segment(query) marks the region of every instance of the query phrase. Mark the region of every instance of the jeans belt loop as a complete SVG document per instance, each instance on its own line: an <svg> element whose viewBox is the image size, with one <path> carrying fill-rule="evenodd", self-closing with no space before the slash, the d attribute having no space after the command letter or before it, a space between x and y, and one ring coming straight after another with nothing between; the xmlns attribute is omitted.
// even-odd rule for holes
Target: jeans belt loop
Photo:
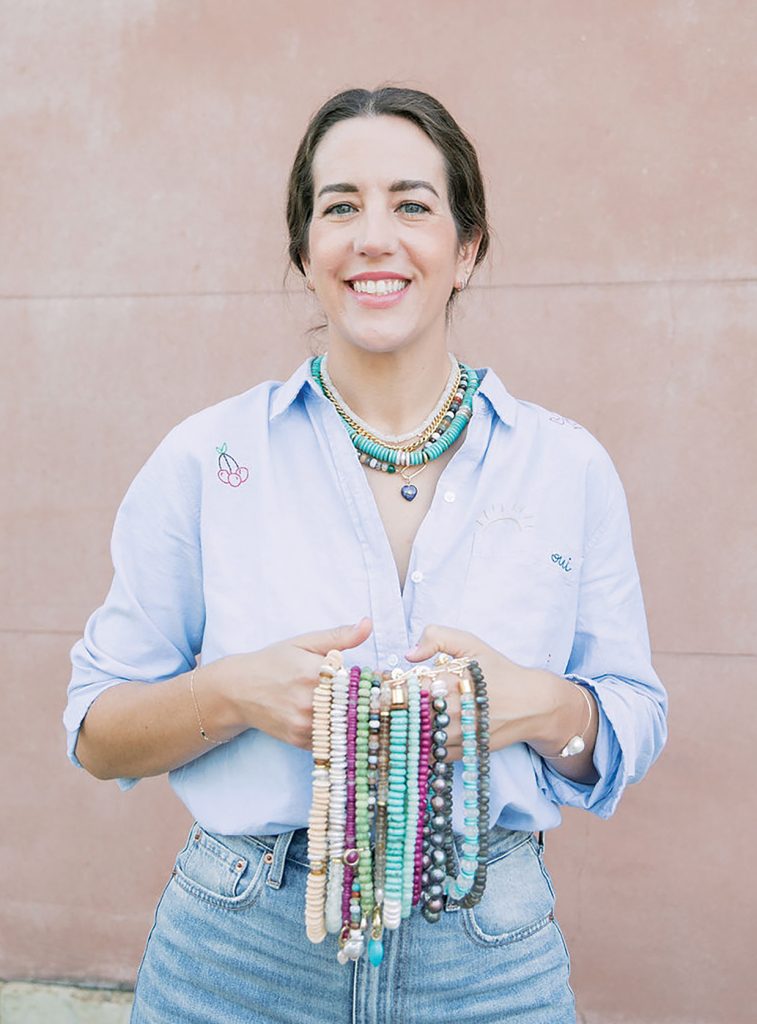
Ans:
<svg viewBox="0 0 757 1024"><path fill-rule="evenodd" d="M294 831L280 833L276 838L273 849L272 860L267 880L267 885L274 889L279 889L282 883L286 858L290 844L294 835Z"/></svg>

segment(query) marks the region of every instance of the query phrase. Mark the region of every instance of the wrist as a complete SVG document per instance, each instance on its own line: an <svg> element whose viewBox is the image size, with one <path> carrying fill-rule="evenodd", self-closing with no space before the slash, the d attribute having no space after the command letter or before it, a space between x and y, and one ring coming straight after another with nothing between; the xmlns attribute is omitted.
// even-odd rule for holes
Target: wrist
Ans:
<svg viewBox="0 0 757 1024"><path fill-rule="evenodd" d="M572 738L586 733L595 716L593 710L593 698L588 693L586 698L577 686L565 678L543 670L534 670L542 693L542 711L534 720L533 734L525 741L541 756L549 758L559 757L561 752Z"/></svg>
<svg viewBox="0 0 757 1024"><path fill-rule="evenodd" d="M198 666L195 672L193 686L193 695L200 718L202 728L213 742L222 743L231 739L248 727L242 718L240 706L235 696L238 691L240 676L239 667L235 662L239 656L229 656L217 660L205 666Z"/></svg>

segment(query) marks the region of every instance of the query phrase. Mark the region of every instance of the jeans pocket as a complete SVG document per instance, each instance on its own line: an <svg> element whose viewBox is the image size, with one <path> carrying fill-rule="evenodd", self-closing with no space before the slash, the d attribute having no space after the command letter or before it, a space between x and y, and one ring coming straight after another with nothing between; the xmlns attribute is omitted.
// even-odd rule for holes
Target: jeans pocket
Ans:
<svg viewBox="0 0 757 1024"><path fill-rule="evenodd" d="M261 892L267 865L264 847L248 842L244 837L224 836L224 842L195 823L185 846L178 855L173 870L174 881L188 893L215 906L231 909L247 908L254 904Z"/></svg>
<svg viewBox="0 0 757 1024"><path fill-rule="evenodd" d="M539 854L537 842L532 835L522 842L493 857L488 864L486 891L481 901L476 907L463 910L462 919L465 932L474 943L488 946L505 945L525 939L549 925L554 917L554 894Z"/></svg>

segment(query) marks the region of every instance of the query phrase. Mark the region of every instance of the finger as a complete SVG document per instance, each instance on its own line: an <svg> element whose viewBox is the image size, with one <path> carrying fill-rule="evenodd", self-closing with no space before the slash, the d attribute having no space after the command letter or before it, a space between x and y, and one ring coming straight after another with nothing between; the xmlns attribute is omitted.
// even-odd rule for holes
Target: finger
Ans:
<svg viewBox="0 0 757 1024"><path fill-rule="evenodd" d="M306 651L324 656L331 650L346 650L357 647L365 641L372 631L372 620L366 616L353 625L340 626L329 629L301 635L294 638L294 644Z"/></svg>
<svg viewBox="0 0 757 1024"><path fill-rule="evenodd" d="M470 633L444 626L436 625L429 625L424 630L416 646L404 656L411 662L419 662L427 660L441 652L447 653L454 657L462 657L474 655L477 643L480 647L480 642Z"/></svg>

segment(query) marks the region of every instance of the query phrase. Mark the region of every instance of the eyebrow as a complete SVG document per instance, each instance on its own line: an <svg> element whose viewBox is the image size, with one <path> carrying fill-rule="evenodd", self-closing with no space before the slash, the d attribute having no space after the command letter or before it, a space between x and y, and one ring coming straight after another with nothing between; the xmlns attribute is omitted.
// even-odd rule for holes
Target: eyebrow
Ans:
<svg viewBox="0 0 757 1024"><path fill-rule="evenodd" d="M389 187L389 192L405 192L420 189L425 189L430 191L439 199L439 194L430 182L418 179L399 179L391 183ZM318 193L317 199L327 193L355 193L359 191L358 187L352 183L344 182L325 185Z"/></svg>

